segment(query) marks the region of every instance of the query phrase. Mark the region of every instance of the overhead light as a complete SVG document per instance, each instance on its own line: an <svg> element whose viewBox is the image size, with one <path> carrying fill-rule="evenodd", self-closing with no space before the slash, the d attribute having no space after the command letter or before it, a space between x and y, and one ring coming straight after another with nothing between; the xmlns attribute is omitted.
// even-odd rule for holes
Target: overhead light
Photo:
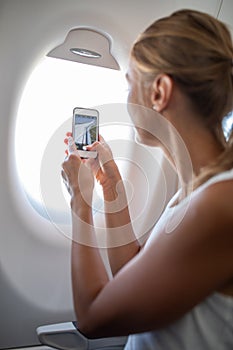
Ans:
<svg viewBox="0 0 233 350"><path fill-rule="evenodd" d="M101 58L102 56L102 55L94 51L88 50L89 49L77 48L71 48L70 51L74 54L85 57L92 58Z"/></svg>
<svg viewBox="0 0 233 350"><path fill-rule="evenodd" d="M91 65L113 69L120 70L120 66L115 58L112 53L112 38L106 33L89 28L85 27L78 27L80 28L73 29L68 33L63 43L62 43L50 51L47 56Z"/></svg>

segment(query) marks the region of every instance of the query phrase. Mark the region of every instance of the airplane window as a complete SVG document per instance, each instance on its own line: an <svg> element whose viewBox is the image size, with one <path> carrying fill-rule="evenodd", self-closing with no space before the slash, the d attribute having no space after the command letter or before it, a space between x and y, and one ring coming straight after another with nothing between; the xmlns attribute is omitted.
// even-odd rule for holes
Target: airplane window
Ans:
<svg viewBox="0 0 233 350"><path fill-rule="evenodd" d="M66 131L71 131L72 113L74 107L86 107L93 108L107 104L125 103L127 96L127 84L121 71L92 66L69 61L46 57L33 71L25 87L19 107L15 132L15 150L16 160L19 177L32 206L42 215L48 217L46 210L41 204L43 201L59 214L59 220L62 220L60 214L63 210L54 194L58 191L54 185L52 189L54 172L60 178L60 166L65 156L63 140ZM104 137L112 139L119 137L127 138L130 133L130 127L113 128L108 124L103 130Z"/></svg>

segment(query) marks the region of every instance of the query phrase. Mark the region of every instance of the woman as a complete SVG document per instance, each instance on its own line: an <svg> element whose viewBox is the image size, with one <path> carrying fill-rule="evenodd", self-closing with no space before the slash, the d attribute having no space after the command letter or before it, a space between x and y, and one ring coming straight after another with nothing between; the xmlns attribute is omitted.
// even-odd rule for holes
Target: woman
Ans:
<svg viewBox="0 0 233 350"><path fill-rule="evenodd" d="M129 83L129 110L137 131L137 138L141 143L162 148L167 157L176 166L182 189L172 200L156 225L144 247L140 247L134 235L128 210L126 196L119 172L108 147L102 138L89 148L98 150L98 159L84 164L76 154L71 152L63 164L62 175L70 193L73 222L72 267L72 276L74 303L80 330L88 337L96 337L131 334L125 349L212 349L229 349L233 347L233 172L233 135L226 143L222 129L222 120L233 108L233 49L230 35L224 24L206 14L195 11L183 10L155 22L141 35L133 46L127 78ZM94 179L93 173L102 186L105 201L106 223L110 247L125 234L127 243L109 249L109 258L114 277L110 280L102 262L99 252L95 245L95 229L93 225L91 206ZM187 164L184 160L180 138L188 151L192 165L192 172L187 171ZM88 245L78 243L84 236Z"/></svg>

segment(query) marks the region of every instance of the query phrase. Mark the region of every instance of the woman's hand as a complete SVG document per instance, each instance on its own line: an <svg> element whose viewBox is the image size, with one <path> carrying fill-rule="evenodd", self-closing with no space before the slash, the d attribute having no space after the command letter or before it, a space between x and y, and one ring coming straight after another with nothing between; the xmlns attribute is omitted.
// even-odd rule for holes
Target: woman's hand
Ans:
<svg viewBox="0 0 233 350"><path fill-rule="evenodd" d="M80 158L78 152L70 149L66 151L67 156L62 165L62 174L63 180L67 188L67 189L71 196L71 201L75 198L81 201L85 201L91 207L93 189L94 187L94 178L92 172ZM65 143L68 144L68 139L65 139ZM71 137L69 133L68 137Z"/></svg>
<svg viewBox="0 0 233 350"><path fill-rule="evenodd" d="M96 179L105 191L116 185L121 178L118 168L114 160L113 161L113 156L112 152L110 148L102 136L99 136L99 140L86 148L91 151L96 150L98 155L96 159L87 159L83 162L91 169Z"/></svg>
<svg viewBox="0 0 233 350"><path fill-rule="evenodd" d="M64 181L68 190L71 195L71 204L73 203L72 198L77 195L77 191L84 199L91 206L92 194L94 185L93 181L86 179L88 172L93 174L98 182L102 186L105 200L109 202L115 201L119 196L119 190L124 191L119 171L117 166L113 159L113 156L110 148L101 135L98 141L91 145L87 146L87 150L93 151L97 151L97 158L81 159L75 147L72 149L69 144L70 137L72 139L71 133L66 133L67 137L64 141L68 146L68 150L66 150L67 158L63 164L63 171L62 173ZM79 170L84 169L82 172ZM84 174L81 177L80 174ZM117 206L119 207L119 202ZM90 177L89 173L88 177ZM125 200L124 205L125 207Z"/></svg>

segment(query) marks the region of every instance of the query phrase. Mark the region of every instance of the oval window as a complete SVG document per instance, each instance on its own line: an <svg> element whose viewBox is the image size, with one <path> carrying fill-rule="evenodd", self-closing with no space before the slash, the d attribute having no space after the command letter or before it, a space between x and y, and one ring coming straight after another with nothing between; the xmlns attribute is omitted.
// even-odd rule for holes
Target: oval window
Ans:
<svg viewBox="0 0 233 350"><path fill-rule="evenodd" d="M31 204L39 214L48 218L47 205L51 211L57 212L58 220L62 220L63 204L58 203L56 196L52 196L52 173L57 172L60 177L60 165L65 156L63 140L66 131L71 130L73 108L77 106L90 108L108 104L121 103L125 104L127 96L127 88L125 78L120 71L47 57L34 69L28 80L22 96L18 112L15 139L15 151L18 174ZM130 131L128 127L114 128L105 125L101 132L105 138L110 139L129 135ZM46 199L42 199L45 192L49 192L41 188L42 177L48 179L48 186L50 186L50 194L45 194ZM44 200L46 200L46 206L42 205Z"/></svg>

